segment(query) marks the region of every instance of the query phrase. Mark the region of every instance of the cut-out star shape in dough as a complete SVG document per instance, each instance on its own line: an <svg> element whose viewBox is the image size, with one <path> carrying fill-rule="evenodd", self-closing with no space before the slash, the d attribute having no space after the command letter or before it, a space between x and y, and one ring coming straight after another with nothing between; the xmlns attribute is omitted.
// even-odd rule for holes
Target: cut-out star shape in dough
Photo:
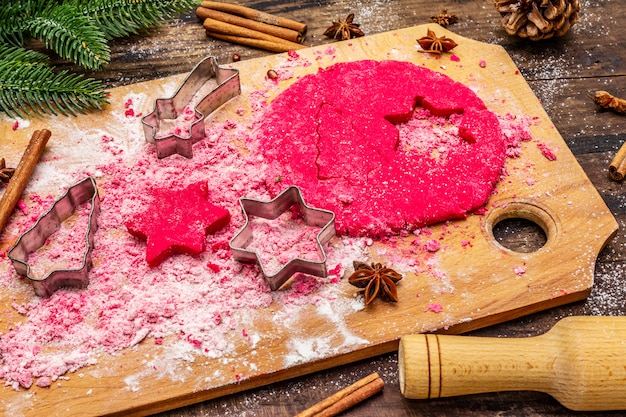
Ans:
<svg viewBox="0 0 626 417"><path fill-rule="evenodd" d="M158 265L172 254L179 253L194 255L205 251L205 235L216 232L228 224L230 220L230 213L224 209L211 204L208 200L208 187L206 182L199 182L190 185L182 190L156 189L152 191L152 201L146 211L137 214L125 223L130 234L138 238L146 241L146 261L152 267Z"/></svg>

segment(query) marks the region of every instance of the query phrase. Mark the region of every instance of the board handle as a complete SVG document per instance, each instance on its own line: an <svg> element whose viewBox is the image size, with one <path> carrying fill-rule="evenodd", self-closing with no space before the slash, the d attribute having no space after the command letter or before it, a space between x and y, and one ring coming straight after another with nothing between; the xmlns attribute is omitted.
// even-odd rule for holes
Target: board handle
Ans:
<svg viewBox="0 0 626 417"><path fill-rule="evenodd" d="M524 390L540 391L551 395L568 409L584 411L626 409L626 317L569 317L560 321L546 334L528 338L498 338L428 334L408 335L401 338L399 349L399 375L401 392L405 397L413 399L425 399L501 391Z"/></svg>

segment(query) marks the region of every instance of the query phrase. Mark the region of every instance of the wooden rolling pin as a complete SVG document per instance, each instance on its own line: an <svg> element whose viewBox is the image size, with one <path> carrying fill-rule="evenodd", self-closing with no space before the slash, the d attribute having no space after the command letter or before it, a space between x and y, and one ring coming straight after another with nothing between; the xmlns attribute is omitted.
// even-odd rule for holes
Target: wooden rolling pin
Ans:
<svg viewBox="0 0 626 417"><path fill-rule="evenodd" d="M548 332L540 336L527 338L497 338L428 334L410 335L402 337L399 348L399 375L401 391L405 397L413 399L424 399L490 392L518 390L530 390L548 393L569 409L582 411L607 410L626 410L626 317L569 317L560 321Z"/></svg>

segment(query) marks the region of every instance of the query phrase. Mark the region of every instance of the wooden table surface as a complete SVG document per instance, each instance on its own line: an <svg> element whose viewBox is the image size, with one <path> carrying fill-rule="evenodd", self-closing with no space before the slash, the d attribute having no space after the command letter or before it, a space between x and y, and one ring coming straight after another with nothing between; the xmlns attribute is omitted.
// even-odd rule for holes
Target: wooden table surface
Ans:
<svg viewBox="0 0 626 417"><path fill-rule="evenodd" d="M593 292L587 300L473 332L474 335L501 337L525 337L538 335L548 330L561 318L572 315L622 315L626 314L626 198L625 185L609 180L607 168L616 151L626 139L626 116L598 110L589 96L594 90L607 90L621 97L626 97L626 11L621 0L581 0L582 11L578 22L565 37L541 42L532 42L507 35L500 25L500 18L491 0L452 0L446 1L416 0L260 1L240 0L240 4L307 23L309 30L304 44L313 46L330 42L322 33L335 20L352 12L366 34L373 34L430 22L430 17L445 9L459 17L458 22L448 28L460 35L484 42L503 45L539 99L562 136L618 221L621 230L598 257ZM272 416L293 415L358 379L374 371L381 375L386 385L384 392L345 413L346 416L408 416L563 415L622 415L622 413L573 413L546 394L530 392L506 392L424 401L403 399L399 390L396 353L384 356L160 414L160 416ZM230 63L235 52L244 60L264 56L271 53L207 38L193 10L178 19L146 34L112 41L112 62L104 71L88 75L105 81L110 88L189 71L199 60L209 54L217 56L220 63ZM511 245L533 245L538 236L533 229L515 223L502 230L503 239L508 239ZM74 67L56 60L57 67L79 71Z"/></svg>

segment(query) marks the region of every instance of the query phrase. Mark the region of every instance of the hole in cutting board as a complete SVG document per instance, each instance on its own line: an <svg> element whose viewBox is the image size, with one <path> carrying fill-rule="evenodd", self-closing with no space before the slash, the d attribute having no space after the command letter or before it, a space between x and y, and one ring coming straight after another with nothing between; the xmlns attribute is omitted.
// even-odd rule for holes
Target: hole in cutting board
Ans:
<svg viewBox="0 0 626 417"><path fill-rule="evenodd" d="M523 202L507 202L495 208L490 212L486 223L487 231L495 244L500 247L518 253L530 253L538 251L555 239L558 227L556 217L547 210L533 203Z"/></svg>
<svg viewBox="0 0 626 417"><path fill-rule="evenodd" d="M530 220L522 218L509 218L498 222L493 227L492 232L494 237L499 244L515 252L526 253L535 252L543 247L547 241L547 237L545 231L536 223Z"/></svg>

